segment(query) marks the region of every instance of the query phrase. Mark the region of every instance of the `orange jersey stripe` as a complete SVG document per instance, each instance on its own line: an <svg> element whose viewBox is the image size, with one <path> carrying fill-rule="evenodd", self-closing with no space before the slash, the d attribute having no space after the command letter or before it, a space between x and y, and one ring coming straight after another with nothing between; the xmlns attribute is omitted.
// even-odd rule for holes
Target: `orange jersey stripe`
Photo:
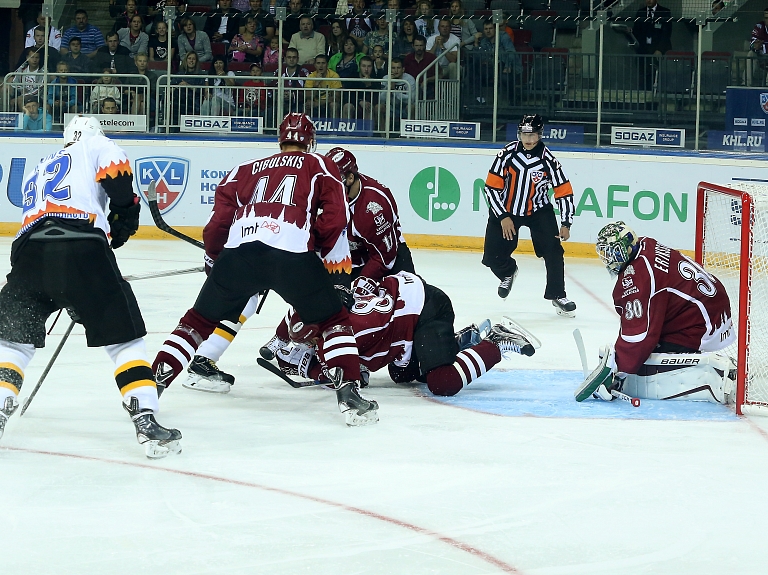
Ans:
<svg viewBox="0 0 768 575"><path fill-rule="evenodd" d="M569 195L573 195L573 190L570 182L566 182L562 185L554 187L554 194L555 198L561 198Z"/></svg>
<svg viewBox="0 0 768 575"><path fill-rule="evenodd" d="M514 191L516 188L517 173L512 169L508 167L507 171L510 177L509 190L508 196L506 204L506 208L507 212L511 212L512 208L511 207L512 201L514 197Z"/></svg>
<svg viewBox="0 0 768 575"><path fill-rule="evenodd" d="M536 191L535 186L533 181L531 181L527 200L526 205L527 203L526 215L531 215L533 212L533 203L532 201Z"/></svg>
<svg viewBox="0 0 768 575"><path fill-rule="evenodd" d="M492 188L500 190L504 188L504 180L499 176L495 174L489 172L486 181L486 185Z"/></svg>
<svg viewBox="0 0 768 575"><path fill-rule="evenodd" d="M324 266L329 273L344 273L351 274L352 268L351 259L348 257L339 262L324 262Z"/></svg>
<svg viewBox="0 0 768 575"><path fill-rule="evenodd" d="M95 181L100 182L108 177L114 178L121 174L132 175L131 167L129 161L125 160L118 163L113 162L105 168L101 168L96 174Z"/></svg>

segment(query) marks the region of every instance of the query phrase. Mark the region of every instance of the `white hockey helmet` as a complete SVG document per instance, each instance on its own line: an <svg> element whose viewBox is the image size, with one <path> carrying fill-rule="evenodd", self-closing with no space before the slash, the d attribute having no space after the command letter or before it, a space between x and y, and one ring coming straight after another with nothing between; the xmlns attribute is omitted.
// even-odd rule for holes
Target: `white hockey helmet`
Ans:
<svg viewBox="0 0 768 575"><path fill-rule="evenodd" d="M612 276L618 276L626 265L635 257L639 248L639 240L637 234L624 221L616 221L605 226L599 231L596 244L596 250L600 258Z"/></svg>
<svg viewBox="0 0 768 575"><path fill-rule="evenodd" d="M64 138L65 147L73 143L87 139L96 135L104 135L100 123L98 119L88 116L76 115L69 123L66 127L63 134Z"/></svg>

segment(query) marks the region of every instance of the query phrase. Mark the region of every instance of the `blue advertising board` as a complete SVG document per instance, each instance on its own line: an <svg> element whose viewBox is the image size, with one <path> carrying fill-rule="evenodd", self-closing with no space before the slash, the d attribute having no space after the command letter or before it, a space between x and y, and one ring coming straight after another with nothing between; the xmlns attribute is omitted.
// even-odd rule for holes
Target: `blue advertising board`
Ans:
<svg viewBox="0 0 768 575"><path fill-rule="evenodd" d="M726 120L724 128L725 132L738 131L758 131L765 132L766 122L768 118L768 88L728 87L726 91Z"/></svg>

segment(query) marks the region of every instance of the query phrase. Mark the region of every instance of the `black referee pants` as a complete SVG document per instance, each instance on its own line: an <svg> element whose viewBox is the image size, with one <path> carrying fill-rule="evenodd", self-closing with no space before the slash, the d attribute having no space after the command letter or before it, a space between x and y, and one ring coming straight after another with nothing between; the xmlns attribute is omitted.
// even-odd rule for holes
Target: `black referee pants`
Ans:
<svg viewBox="0 0 768 575"><path fill-rule="evenodd" d="M564 251L559 238L559 228L552 206L546 206L535 211L529 216L511 216L517 233L512 240L506 240L503 236L500 222L494 214L490 212L486 230L482 263L489 268L501 280L514 274L517 268L517 262L510 256L517 249L520 228L524 226L529 228L536 256L544 259L546 268L547 278L544 298L550 300L566 297L564 277Z"/></svg>

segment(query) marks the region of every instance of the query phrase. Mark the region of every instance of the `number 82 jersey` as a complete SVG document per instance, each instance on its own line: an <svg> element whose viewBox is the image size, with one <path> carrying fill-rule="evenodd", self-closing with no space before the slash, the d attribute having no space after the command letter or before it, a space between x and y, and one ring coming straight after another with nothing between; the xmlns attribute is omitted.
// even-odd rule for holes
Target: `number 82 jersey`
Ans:
<svg viewBox="0 0 768 575"><path fill-rule="evenodd" d="M675 344L686 348L707 352L723 349L735 341L735 331L731 317L730 301L724 286L718 279L682 253L666 246L649 237L642 237L637 255L619 275L613 293L614 305L621 318L621 330L615 346L617 367L622 372L636 374L659 342Z"/></svg>
<svg viewBox="0 0 768 575"><path fill-rule="evenodd" d="M50 217L91 221L95 227L108 234L109 226L106 217L107 196L101 184L108 176L114 178L121 174L132 176L130 163L124 151L107 137L96 135L87 139L79 141L45 158L25 177L22 188L23 215L22 226L17 237L28 231L43 218Z"/></svg>

